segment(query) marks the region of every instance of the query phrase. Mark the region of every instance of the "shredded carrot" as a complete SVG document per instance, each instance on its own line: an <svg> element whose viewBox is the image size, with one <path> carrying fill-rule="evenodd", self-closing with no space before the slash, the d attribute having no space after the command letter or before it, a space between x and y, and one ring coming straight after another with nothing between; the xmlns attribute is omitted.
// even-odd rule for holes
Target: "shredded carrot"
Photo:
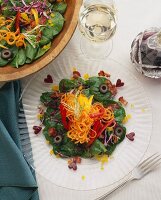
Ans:
<svg viewBox="0 0 161 200"><path fill-rule="evenodd" d="M6 42L10 45L11 45L15 44L16 40L16 37L14 33L12 32L8 32L6 38Z"/></svg>
<svg viewBox="0 0 161 200"><path fill-rule="evenodd" d="M0 32L0 41L4 40L5 41L6 41L8 45L16 45L18 47L26 46L25 40L25 36L23 34L19 33L19 31L17 30L14 32L10 30L11 28L12 23L14 22L15 18L13 19L7 19L6 21L4 17L0 17L0 26L4 25L6 28L5 30L1 29ZM3 47L1 48L8 48L2 45Z"/></svg>
<svg viewBox="0 0 161 200"><path fill-rule="evenodd" d="M91 138L96 138L97 134L92 128L92 127L96 121L100 120L105 124L110 121L114 119L114 114L111 108L109 107L105 108L101 103L96 103L92 104L93 95L89 98L88 98L84 95L79 92L75 94L69 93L64 94L61 99L61 104L65 107L66 111L66 117L70 123L67 135L70 139L76 143L81 143L79 144L88 143ZM110 127L114 126L116 124L111 124Z"/></svg>
<svg viewBox="0 0 161 200"><path fill-rule="evenodd" d="M22 34L18 34L18 36L16 32L12 32L7 30L0 30L0 40L4 40L10 45L14 45L15 43L17 47L26 46L25 42L24 38L25 40L25 36Z"/></svg>

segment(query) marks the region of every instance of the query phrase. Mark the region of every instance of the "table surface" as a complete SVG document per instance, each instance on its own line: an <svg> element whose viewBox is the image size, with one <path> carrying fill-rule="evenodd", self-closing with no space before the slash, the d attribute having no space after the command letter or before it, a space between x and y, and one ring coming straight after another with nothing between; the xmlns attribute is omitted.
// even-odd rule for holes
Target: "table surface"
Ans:
<svg viewBox="0 0 161 200"><path fill-rule="evenodd" d="M161 21L161 14L160 10L161 6L161 1L159 0L115 0L116 5L118 12L118 27L115 35L113 38L113 48L112 52L109 57L127 66L138 79L141 83L149 97L150 102L152 106L153 114L153 126L152 135L149 147L147 152L145 156L152 153L157 152L161 152L161 146L160 148L161 140L161 133L160 129L161 125L161 79L153 79L147 78L137 72L131 63L130 58L130 46L133 40L138 33L148 28L153 27L160 27ZM161 200L161 167L156 170L145 177L142 180L133 182L120 191L115 192L109 199L118 200L150 200L152 199L157 200ZM93 200L97 197L105 193L109 188L105 188L91 191L74 191L66 189L61 188L49 182L39 175L37 173L37 179L39 190L40 200ZM78 57L81 54L79 42L81 36L77 28L71 40L62 53L63 54L68 54L69 52ZM25 81L31 77L26 78L21 81Z"/></svg>

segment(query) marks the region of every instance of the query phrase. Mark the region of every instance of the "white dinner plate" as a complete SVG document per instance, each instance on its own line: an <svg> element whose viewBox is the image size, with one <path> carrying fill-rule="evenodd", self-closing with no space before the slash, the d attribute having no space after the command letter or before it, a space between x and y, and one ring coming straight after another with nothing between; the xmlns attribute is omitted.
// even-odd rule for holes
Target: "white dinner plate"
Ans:
<svg viewBox="0 0 161 200"><path fill-rule="evenodd" d="M147 149L150 139L152 128L152 114L151 107L145 92L139 81L129 72L127 67L123 66L112 60L108 59L102 62L90 61L80 56L79 58L70 56L66 57L62 54L53 62L43 70L36 74L26 89L22 100L28 128L29 138L25 129L23 125L21 128L21 132L22 144L27 161L33 166L37 173L38 173L50 181L58 186L76 190L90 190L108 186L118 181L126 176L139 162ZM61 158L57 158L49 153L52 147L46 143L43 134L35 135L32 127L40 123L37 118L38 110L37 108L40 103L39 98L43 91L50 91L52 85L57 85L62 78L70 78L72 75L72 70L74 66L83 75L87 73L91 76L96 75L101 69L111 74L111 79L114 84L119 77L125 84L123 88L118 88L118 92L116 99L122 95L128 102L128 105L125 107L126 113L131 115L131 119L126 124L127 132L135 132L136 136L133 142L125 138L123 142L118 145L108 162L104 164L104 170L101 169L101 164L99 161L92 159L83 159L82 163L78 167L78 171L69 170L67 162L68 161ZM48 74L52 75L54 82L53 84L45 84L43 80ZM20 113L20 121L23 120L23 115ZM31 152L31 147L32 149L32 155ZM29 139L31 144L29 144Z"/></svg>

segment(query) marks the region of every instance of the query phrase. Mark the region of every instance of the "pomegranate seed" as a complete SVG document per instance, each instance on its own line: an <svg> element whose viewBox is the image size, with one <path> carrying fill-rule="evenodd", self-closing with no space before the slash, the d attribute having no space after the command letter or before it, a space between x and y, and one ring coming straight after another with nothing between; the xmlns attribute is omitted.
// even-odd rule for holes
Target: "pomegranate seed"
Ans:
<svg viewBox="0 0 161 200"><path fill-rule="evenodd" d="M81 163L81 158L80 157L76 157L76 163L80 163L79 164Z"/></svg>
<svg viewBox="0 0 161 200"><path fill-rule="evenodd" d="M68 166L69 169L72 169L73 167L73 163L70 163Z"/></svg>
<svg viewBox="0 0 161 200"><path fill-rule="evenodd" d="M102 70L97 74L100 76L104 76L108 78L109 76L110 78L110 74L105 72Z"/></svg>
<svg viewBox="0 0 161 200"><path fill-rule="evenodd" d="M74 171L77 170L77 165L75 165L77 164L73 165L73 169Z"/></svg>
<svg viewBox="0 0 161 200"><path fill-rule="evenodd" d="M51 136L55 136L56 135L56 131L54 127L52 127L48 129L48 134Z"/></svg>
<svg viewBox="0 0 161 200"><path fill-rule="evenodd" d="M38 126L33 126L34 133L36 134L40 133L40 132L42 129L42 127Z"/></svg>
<svg viewBox="0 0 161 200"><path fill-rule="evenodd" d="M82 76L81 75L78 71L77 71L73 71L73 78L76 79Z"/></svg>
<svg viewBox="0 0 161 200"><path fill-rule="evenodd" d="M118 79L116 83L116 87L120 87L124 86L124 82L121 81L121 79Z"/></svg>
<svg viewBox="0 0 161 200"><path fill-rule="evenodd" d="M73 169L74 171L77 170L77 164L74 162L70 162L72 163L69 163L68 167L69 169Z"/></svg>
<svg viewBox="0 0 161 200"><path fill-rule="evenodd" d="M131 133L126 134L126 136L130 141L134 141L134 139L135 133L133 132L129 132Z"/></svg>
<svg viewBox="0 0 161 200"><path fill-rule="evenodd" d="M51 75L47 75L47 76L44 80L45 83L53 83L53 80Z"/></svg>
<svg viewBox="0 0 161 200"><path fill-rule="evenodd" d="M120 97L119 98L119 102L125 106L129 103L122 97L124 96Z"/></svg>

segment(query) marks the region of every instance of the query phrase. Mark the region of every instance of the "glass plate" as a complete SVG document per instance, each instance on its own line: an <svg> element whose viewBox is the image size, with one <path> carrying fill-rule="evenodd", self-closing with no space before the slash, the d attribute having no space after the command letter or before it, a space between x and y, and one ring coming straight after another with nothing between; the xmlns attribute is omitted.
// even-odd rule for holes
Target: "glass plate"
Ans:
<svg viewBox="0 0 161 200"><path fill-rule="evenodd" d="M121 65L114 61L109 59L103 62L91 61L81 57L74 57L61 55L45 69L36 74L32 79L25 90L22 100L28 128L29 135L25 126L21 125L21 131L22 145L25 157L29 163L39 174L58 186L76 190L89 190L96 189L108 186L118 181L128 175L139 162L147 149L150 139L152 128L152 113L151 108L144 90L139 82L126 67ZM72 76L73 67L75 67L82 75L87 73L91 76L96 75L101 70L103 70L110 73L112 82L115 83L118 78L125 82L125 86L121 88L118 88L118 93L116 99L122 95L128 102L126 109L126 113L131 115L131 119L126 124L127 132L136 132L135 140L132 142L126 138L121 144L119 144L109 160L108 163L104 164L104 170L101 169L101 163L93 159L83 159L82 163L78 167L78 171L69 170L68 167L67 160L59 158L57 158L49 153L52 147L46 143L44 136L42 134L34 135L32 126L41 124L37 118L38 110L37 108L40 103L39 98L42 92L51 90L52 85L57 85L62 78L68 78ZM48 74L52 75L54 82L53 84L45 84L43 80ZM23 123L23 115L21 112L20 117L20 123ZM83 175L86 180L81 180Z"/></svg>

